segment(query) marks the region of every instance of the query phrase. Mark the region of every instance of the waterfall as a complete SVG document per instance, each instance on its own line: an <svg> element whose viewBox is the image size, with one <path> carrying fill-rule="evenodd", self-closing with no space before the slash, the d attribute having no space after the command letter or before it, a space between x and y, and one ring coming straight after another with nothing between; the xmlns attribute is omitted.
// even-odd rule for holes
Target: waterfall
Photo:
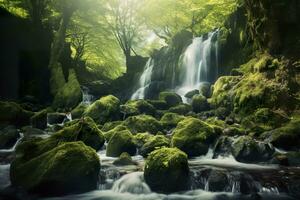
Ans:
<svg viewBox="0 0 300 200"><path fill-rule="evenodd" d="M139 81L139 87L131 97L132 100L140 99L144 99L145 95L145 91L149 86L151 82L151 78L154 64L153 59L150 58L147 62L144 69L143 73L140 78Z"/></svg>
<svg viewBox="0 0 300 200"><path fill-rule="evenodd" d="M189 45L185 51L182 56L182 71L184 75L181 85L178 86L176 91L183 97L188 92L195 89L199 89L200 84L204 82L209 82L213 79L216 78L216 74L218 70L218 46L217 42L215 43L213 39L218 36L218 30L215 31L208 34L207 39L203 36L194 38L192 44Z"/></svg>
<svg viewBox="0 0 300 200"><path fill-rule="evenodd" d="M93 95L90 94L89 88L82 86L82 104L86 105L90 105L93 101L93 97L94 99Z"/></svg>

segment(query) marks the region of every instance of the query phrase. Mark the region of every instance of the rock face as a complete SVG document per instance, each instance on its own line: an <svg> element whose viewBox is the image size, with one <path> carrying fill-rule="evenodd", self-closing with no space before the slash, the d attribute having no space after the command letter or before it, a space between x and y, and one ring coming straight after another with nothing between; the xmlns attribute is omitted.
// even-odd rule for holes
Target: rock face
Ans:
<svg viewBox="0 0 300 200"><path fill-rule="evenodd" d="M169 139L168 139L164 136L160 135L156 135L147 141L141 148L139 152L143 157L147 157L150 153L156 149L158 149L162 147L169 147L170 143Z"/></svg>
<svg viewBox="0 0 300 200"><path fill-rule="evenodd" d="M140 115L136 116L133 116L128 118L124 121L123 125L127 126L129 130L133 133L135 133L148 132L152 134L156 134L157 132L162 130L162 126L160 122L153 117L148 115Z"/></svg>
<svg viewBox="0 0 300 200"><path fill-rule="evenodd" d="M133 141L133 137L131 133L127 130L123 131L121 131L114 134L109 141L107 146L106 155L112 157L116 157L120 156L123 152L126 152L131 155L135 155L136 151L136 147Z"/></svg>
<svg viewBox="0 0 300 200"><path fill-rule="evenodd" d="M0 102L0 123L3 124L11 124L19 126L29 125L30 123L30 119L34 113L23 109L21 106L13 102Z"/></svg>
<svg viewBox="0 0 300 200"><path fill-rule="evenodd" d="M176 128L173 133L171 144L172 147L176 147L180 149L186 153L189 157L197 156L206 154L208 150L210 144L214 141L217 136L217 135L212 127L206 123L200 120L195 118L189 117L178 123L177 127Z"/></svg>
<svg viewBox="0 0 300 200"><path fill-rule="evenodd" d="M187 156L186 154L178 149L174 148L161 148L161 149L153 151L148 157L145 164L144 175L145 180L152 190L158 192L164 192L166 193L175 192L187 189L189 185L189 170Z"/></svg>
<svg viewBox="0 0 300 200"><path fill-rule="evenodd" d="M110 121L119 117L119 112L120 100L114 96L113 95L109 95L104 97L103 97L96 101L85 110L84 115L84 116L88 116L92 118L96 123L104 124L105 122Z"/></svg>
<svg viewBox="0 0 300 200"><path fill-rule="evenodd" d="M60 145L45 153L30 159L27 158L27 154L30 154L30 151L17 151L17 159L14 160L11 165L11 181L13 186L20 186L30 192L48 196L82 192L86 192L97 188L98 177L100 169L100 161L95 151L91 148L86 146L81 142L71 142Z"/></svg>

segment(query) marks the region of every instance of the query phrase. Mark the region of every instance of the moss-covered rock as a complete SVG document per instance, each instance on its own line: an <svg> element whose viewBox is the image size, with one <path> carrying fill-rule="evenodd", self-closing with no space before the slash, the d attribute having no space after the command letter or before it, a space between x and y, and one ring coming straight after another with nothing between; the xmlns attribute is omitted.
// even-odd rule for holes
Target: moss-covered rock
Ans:
<svg viewBox="0 0 300 200"><path fill-rule="evenodd" d="M2 129L1 128L0 135L0 149L8 149L14 146L14 145L20 136L18 130L13 126L8 126Z"/></svg>
<svg viewBox="0 0 300 200"><path fill-rule="evenodd" d="M181 115L185 115L192 111L192 106L188 104L184 104L182 103L178 105L173 107L169 108L168 112L176 113Z"/></svg>
<svg viewBox="0 0 300 200"><path fill-rule="evenodd" d="M155 109L160 110L166 110L171 106L169 105L168 105L166 101L162 100L147 100L147 102L151 104Z"/></svg>
<svg viewBox="0 0 300 200"><path fill-rule="evenodd" d="M79 82L78 82L75 71L74 70L70 70L69 76L68 78L68 82L63 85L60 85L59 89L58 89L56 94L54 98L53 105L54 109L62 108L63 109L67 109L67 111L71 111L71 109L76 107L82 100L82 94Z"/></svg>
<svg viewBox="0 0 300 200"><path fill-rule="evenodd" d="M169 129L176 127L179 122L182 121L185 117L182 115L180 115L176 113L165 113L162 117L160 121L164 128Z"/></svg>
<svg viewBox="0 0 300 200"><path fill-rule="evenodd" d="M83 103L80 104L75 108L71 111L72 117L72 119L78 119L82 117L85 110L86 110L87 106L86 104L81 104Z"/></svg>
<svg viewBox="0 0 300 200"><path fill-rule="evenodd" d="M136 151L136 147L133 140L133 136L128 130L124 130L124 131L117 132L113 135L109 141L107 146L106 155L112 157L116 157L120 156L123 152L126 152L131 155L135 155Z"/></svg>
<svg viewBox="0 0 300 200"><path fill-rule="evenodd" d="M123 152L119 157L118 159L113 162L113 164L118 166L131 165L136 165L137 163L133 161L131 157L127 152Z"/></svg>
<svg viewBox="0 0 300 200"><path fill-rule="evenodd" d="M207 98L211 97L212 91L211 92L211 87L210 83L202 83L199 88L199 94L200 94Z"/></svg>
<svg viewBox="0 0 300 200"><path fill-rule="evenodd" d="M123 124L124 125L133 133L148 132L154 134L155 134L159 131L161 131L163 127L162 126L160 122L153 117L148 115L140 115L136 116L133 116L126 119Z"/></svg>
<svg viewBox="0 0 300 200"><path fill-rule="evenodd" d="M135 135L134 136L134 142L137 147L140 148L147 142L152 138L155 136L149 133L145 132L146 133L139 133Z"/></svg>
<svg viewBox="0 0 300 200"><path fill-rule="evenodd" d="M186 153L190 157L202 155L206 154L208 150L210 144L214 141L217 136L217 135L214 130L213 127L204 122L200 120L195 118L189 117L178 123L178 124L175 130L174 130L171 142L172 147L176 147L180 149Z"/></svg>
<svg viewBox="0 0 300 200"><path fill-rule="evenodd" d="M192 97L199 94L199 90L195 89L196 90L192 90L188 92L184 95L184 97L192 99L190 98L194 98Z"/></svg>
<svg viewBox="0 0 300 200"><path fill-rule="evenodd" d="M145 180L152 190L158 192L167 192L165 193L176 192L188 189L189 185L189 170L187 156L186 154L178 149L174 148L162 148L152 152L148 157L145 164L144 175Z"/></svg>
<svg viewBox="0 0 300 200"><path fill-rule="evenodd" d="M108 142L114 134L121 131L128 130L126 126L120 125L119 125L114 128L106 132L104 132L104 136L106 141Z"/></svg>
<svg viewBox="0 0 300 200"><path fill-rule="evenodd" d="M159 135L157 135L151 138L143 145L139 151L139 152L143 157L147 157L151 152L159 148L164 147L169 147L170 145L170 141L165 136Z"/></svg>
<svg viewBox="0 0 300 200"><path fill-rule="evenodd" d="M66 117L66 114L64 113L48 113L47 116L47 121L50 125L57 124L62 124L64 121Z"/></svg>
<svg viewBox="0 0 300 200"><path fill-rule="evenodd" d="M294 116L291 120L291 121L287 123L283 126L279 128L263 133L260 137L270 142L276 147L285 149L289 150L295 148L299 148L300 146L300 131L299 133L300 127L300 117L298 116Z"/></svg>
<svg viewBox="0 0 300 200"><path fill-rule="evenodd" d="M164 91L166 92L161 92L159 95L159 100L163 100L164 101L171 107L171 106L175 106L181 103L182 103L182 98L177 94L173 92Z"/></svg>
<svg viewBox="0 0 300 200"><path fill-rule="evenodd" d="M250 163L257 162L262 162L270 160L275 152L275 150L273 147L266 143L256 141L252 138L248 136L240 136L232 145L232 153L236 160L238 161Z"/></svg>
<svg viewBox="0 0 300 200"><path fill-rule="evenodd" d="M105 123L101 129L101 130L105 132L109 131L122 124L124 122L122 121L111 121L113 122L109 122Z"/></svg>
<svg viewBox="0 0 300 200"><path fill-rule="evenodd" d="M84 113L84 116L88 116L92 118L96 123L104 124L106 122L110 121L119 117L119 113L120 101L119 99L112 95L108 95L108 96L103 97L96 101L87 108Z"/></svg>
<svg viewBox="0 0 300 200"><path fill-rule="evenodd" d="M209 110L209 105L207 100L205 96L201 95L195 95L194 97L193 95L192 101L192 105L191 103L194 112L200 112L204 111Z"/></svg>
<svg viewBox="0 0 300 200"><path fill-rule="evenodd" d="M32 127L40 129L44 129L47 128L47 116L48 110L46 109L43 110L34 114L31 118L31 123Z"/></svg>
<svg viewBox="0 0 300 200"><path fill-rule="evenodd" d="M126 116L131 116L143 114L151 115L155 115L156 111L156 109L149 103L145 100L130 100L126 102L126 104L120 106L120 111Z"/></svg>
<svg viewBox="0 0 300 200"><path fill-rule="evenodd" d="M13 186L21 187L30 192L37 193L44 195L61 195L71 193L86 192L97 188L98 178L100 167L100 163L97 153L91 148L86 146L81 142L73 142L60 145L51 150L39 155L25 162L22 158L28 153L24 152L13 161L11 165L11 181Z"/></svg>
<svg viewBox="0 0 300 200"><path fill-rule="evenodd" d="M33 115L35 113L22 109L19 104L12 102L1 102L0 100L0 123L3 124L7 124L20 126L29 125L30 123L30 119Z"/></svg>

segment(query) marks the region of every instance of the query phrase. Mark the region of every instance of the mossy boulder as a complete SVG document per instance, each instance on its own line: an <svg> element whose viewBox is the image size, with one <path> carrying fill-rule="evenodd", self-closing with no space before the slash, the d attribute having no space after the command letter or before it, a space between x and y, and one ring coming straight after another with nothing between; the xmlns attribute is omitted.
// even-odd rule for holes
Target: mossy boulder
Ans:
<svg viewBox="0 0 300 200"><path fill-rule="evenodd" d="M200 94L207 98L211 97L211 92L212 94L211 87L210 83L205 82L207 83L202 83L199 88L199 94Z"/></svg>
<svg viewBox="0 0 300 200"><path fill-rule="evenodd" d="M151 152L159 148L164 147L169 147L170 145L170 140L164 136L160 135L157 135L151 138L143 145L139 151L139 152L143 157L147 157Z"/></svg>
<svg viewBox="0 0 300 200"><path fill-rule="evenodd" d="M209 110L209 105L207 100L205 96L201 95L195 95L194 97L193 95L192 101L192 105L191 103L194 112L196 112L196 113L204 111Z"/></svg>
<svg viewBox="0 0 300 200"><path fill-rule="evenodd" d="M67 109L67 111L71 111L71 109L75 108L82 100L82 94L80 85L77 79L76 74L74 70L70 70L68 81L64 85L60 85L60 86L55 95L53 102L53 108L56 109L60 108L65 109Z"/></svg>
<svg viewBox="0 0 300 200"><path fill-rule="evenodd" d="M108 96L103 97L96 101L87 108L84 113L84 116L88 116L90 117L97 123L103 124L109 121L111 121L118 118L119 117L119 113L120 101L119 99L112 95L108 95Z"/></svg>
<svg viewBox="0 0 300 200"><path fill-rule="evenodd" d="M175 106L181 103L182 103L182 99L181 96L180 96L174 92L170 92L166 91L165 92L161 92L159 95L159 100L162 100L166 102L170 107Z"/></svg>
<svg viewBox="0 0 300 200"><path fill-rule="evenodd" d="M20 135L17 129L13 126L8 126L2 129L1 128L0 135L0 149L8 149L14 146L14 145L17 141L20 136Z"/></svg>
<svg viewBox="0 0 300 200"><path fill-rule="evenodd" d="M175 128L179 122L183 120L185 117L182 115L180 115L176 113L171 113L167 112L169 113L165 113L162 117L160 121L164 128L168 129Z"/></svg>
<svg viewBox="0 0 300 200"><path fill-rule="evenodd" d="M149 115L139 115L137 116L133 116L126 119L123 124L124 125L133 133L148 132L152 134L156 134L157 132L162 130L163 128L160 122L153 117Z"/></svg>
<svg viewBox="0 0 300 200"><path fill-rule="evenodd" d="M60 113L57 112L53 113L48 113L47 116L47 121L50 125L57 124L62 124L64 121L66 117L66 114L64 113Z"/></svg>
<svg viewBox="0 0 300 200"><path fill-rule="evenodd" d="M260 162L264 162L270 160L275 152L275 150L272 146L267 143L255 141L254 139L248 136L242 136L237 139L237 140L233 142L232 147L232 153L236 160L242 162L251 163Z"/></svg>
<svg viewBox="0 0 300 200"><path fill-rule="evenodd" d="M131 155L135 155L136 153L136 147L133 140L133 135L128 130L124 130L124 131L117 132L113 135L109 141L107 146L106 155L112 157L116 157L120 156L123 152L126 152Z"/></svg>
<svg viewBox="0 0 300 200"><path fill-rule="evenodd" d="M29 125L30 123L30 119L34 114L33 112L25 110L18 104L13 102L4 102L0 101L0 122L1 124L14 125L20 126Z"/></svg>
<svg viewBox="0 0 300 200"><path fill-rule="evenodd" d="M155 109L160 110L166 110L170 107L167 103L166 101L162 100L147 100L147 102L151 104Z"/></svg>
<svg viewBox="0 0 300 200"><path fill-rule="evenodd" d="M106 141L108 142L114 134L121 131L128 130L126 126L120 125L119 125L114 128L106 132L104 132L104 136Z"/></svg>
<svg viewBox="0 0 300 200"><path fill-rule="evenodd" d="M139 148L140 148L146 143L154 137L155 136L147 132L144 133L139 133L135 135L134 136L134 142L138 149Z"/></svg>
<svg viewBox="0 0 300 200"><path fill-rule="evenodd" d="M88 106L85 104L82 103L80 104L75 108L71 111L72 117L72 119L78 119L82 117L84 112Z"/></svg>
<svg viewBox="0 0 300 200"><path fill-rule="evenodd" d="M101 130L105 132L109 131L122 124L124 122L122 121L111 121L113 122L109 122L105 123L101 129Z"/></svg>
<svg viewBox="0 0 300 200"><path fill-rule="evenodd" d="M98 179L100 168L100 163L99 158L95 151L81 142L71 142L69 143L65 143L54 148L29 160L24 161L23 157L26 157L27 151L20 155L17 151L17 158L12 162L10 171L12 185L16 187L21 187L30 192L48 196L57 195L62 195L72 193L77 193L86 192L97 188Z"/></svg>
<svg viewBox="0 0 300 200"><path fill-rule="evenodd" d="M120 106L120 111L126 116L131 116L143 114L151 115L155 115L156 111L156 109L149 103L145 100L130 100L126 102L126 104Z"/></svg>
<svg viewBox="0 0 300 200"><path fill-rule="evenodd" d="M281 127L264 133L259 137L267 141L271 142L275 147L284 149L289 150L296 148L296 149L300 147L300 131L299 133L300 127L300 118L299 116L296 116L292 117L291 121L285 124Z"/></svg>
<svg viewBox="0 0 300 200"><path fill-rule="evenodd" d="M44 129L48 128L47 127L47 118L48 110L46 109L43 110L34 114L31 118L31 124L33 128Z"/></svg>
<svg viewBox="0 0 300 200"><path fill-rule="evenodd" d="M192 111L192 106L188 104L184 104L182 103L176 106L172 106L174 107L169 108L168 112L176 113L181 115L185 115Z"/></svg>
<svg viewBox="0 0 300 200"><path fill-rule="evenodd" d="M189 171L187 155L183 152L176 148L162 148L152 152L148 157L145 163L144 173L144 177L146 182L150 187L153 191L158 192L170 193L188 189L189 185Z"/></svg>
<svg viewBox="0 0 300 200"><path fill-rule="evenodd" d="M171 144L172 147L176 147L180 149L186 153L189 157L197 156L206 154L208 150L210 144L216 139L217 135L214 130L213 127L206 123L200 120L195 118L189 117L178 123L178 124L173 133Z"/></svg>
<svg viewBox="0 0 300 200"><path fill-rule="evenodd" d="M184 97L192 99L190 98L194 98L192 97L199 94L199 90L195 89L196 90L192 90L188 92L184 95Z"/></svg>
<svg viewBox="0 0 300 200"><path fill-rule="evenodd" d="M118 159L113 162L114 165L119 166L132 165L136 165L137 163L133 161L131 157L127 152L123 152L119 157Z"/></svg>

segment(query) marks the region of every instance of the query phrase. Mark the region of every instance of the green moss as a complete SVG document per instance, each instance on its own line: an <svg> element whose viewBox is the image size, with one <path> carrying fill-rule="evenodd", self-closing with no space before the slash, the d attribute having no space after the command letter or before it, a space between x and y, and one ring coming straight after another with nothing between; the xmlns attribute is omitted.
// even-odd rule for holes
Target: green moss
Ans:
<svg viewBox="0 0 300 200"><path fill-rule="evenodd" d="M191 105L185 104L181 103L183 104L176 105L178 106L171 107L168 111L169 112L176 113L182 115L186 115L188 113L192 111L192 109Z"/></svg>
<svg viewBox="0 0 300 200"><path fill-rule="evenodd" d="M46 109L43 110L38 112L33 115L30 120L31 122L32 127L36 128L43 129L47 128L47 116L48 110Z"/></svg>
<svg viewBox="0 0 300 200"><path fill-rule="evenodd" d="M132 133L147 132L154 134L158 133L157 132L162 130L162 126L160 122L153 117L148 115L139 115L137 116L133 116L128 118L124 121L123 125L127 126L128 128Z"/></svg>
<svg viewBox="0 0 300 200"><path fill-rule="evenodd" d="M69 111L73 108L75 108L82 100L82 94L79 82L78 81L74 70L70 70L69 79L68 77L68 82L62 85L60 85L54 98L53 105L54 109L56 109L61 108L66 109Z"/></svg>
<svg viewBox="0 0 300 200"><path fill-rule="evenodd" d="M181 115L174 113L165 113L162 117L160 121L164 128L170 129L176 127L178 123L184 119L185 117L182 115Z"/></svg>
<svg viewBox="0 0 300 200"><path fill-rule="evenodd" d="M154 137L153 135L146 132L144 133L139 133L135 135L134 136L134 142L137 147L140 148L147 142L152 138Z"/></svg>
<svg viewBox="0 0 300 200"><path fill-rule="evenodd" d="M136 151L136 147L133 141L133 135L127 130L123 130L125 131L116 132L111 138L108 143L106 153L107 156L116 157L120 156L123 152L126 152L131 155L135 155Z"/></svg>
<svg viewBox="0 0 300 200"><path fill-rule="evenodd" d="M121 105L120 109L122 113L126 115L127 116L132 116L142 114L155 115L156 111L156 109L149 103L145 100L129 100L125 105Z"/></svg>
<svg viewBox="0 0 300 200"><path fill-rule="evenodd" d="M119 125L120 125L124 122L122 121L114 121L112 122L108 122L104 124L101 130L105 132L109 131L113 129Z"/></svg>
<svg viewBox="0 0 300 200"><path fill-rule="evenodd" d="M104 132L104 136L107 142L109 141L114 134L121 131L128 130L126 126L120 125L119 125L114 128L106 132Z"/></svg>
<svg viewBox="0 0 300 200"><path fill-rule="evenodd" d="M78 106L71 111L72 117L72 119L78 119L82 117L84 112L87 107L87 105L83 104L79 104Z"/></svg>
<svg viewBox="0 0 300 200"><path fill-rule="evenodd" d="M174 130L171 143L172 147L176 147L187 153L189 157L203 155L207 153L210 144L214 141L217 136L213 127L204 122L200 120L195 118L189 117L178 123L178 124L175 130Z"/></svg>
<svg viewBox="0 0 300 200"><path fill-rule="evenodd" d="M161 92L159 95L159 100L163 100L164 101L171 107L171 106L175 106L181 103L182 103L182 98L177 94L173 92L164 91L166 92Z"/></svg>
<svg viewBox="0 0 300 200"><path fill-rule="evenodd" d="M59 195L71 193L86 192L97 188L98 178L100 167L100 163L99 158L95 151L91 148L86 146L81 142L73 142L60 145L51 150L37 156L25 162L17 158L11 163L11 181L13 186L21 187L31 192L38 193L44 195Z"/></svg>
<svg viewBox="0 0 300 200"><path fill-rule="evenodd" d="M130 165L134 165L136 164L132 159L130 155L126 152L123 152L119 157L118 159L113 162L113 164L119 166Z"/></svg>
<svg viewBox="0 0 300 200"><path fill-rule="evenodd" d="M204 111L209 110L209 105L207 101L206 97L201 94L199 95L197 95L193 96L192 101L192 105L191 103L194 112L196 112L196 113Z"/></svg>
<svg viewBox="0 0 300 200"><path fill-rule="evenodd" d="M170 141L164 136L160 135L156 135L148 140L141 148L139 152L143 157L147 157L151 152L159 148L165 147L169 147L170 145Z"/></svg>
<svg viewBox="0 0 300 200"><path fill-rule="evenodd" d="M188 189L189 177L189 170L187 156L185 153L176 148L162 148L152 152L148 157L145 163L144 176L146 183L150 186L153 191L158 192L168 192L166 193L173 192Z"/></svg>
<svg viewBox="0 0 300 200"><path fill-rule="evenodd" d="M119 113L120 100L114 96L113 95L109 95L104 97L103 97L96 101L85 110L84 115L84 116L88 116L95 120L96 123L104 124L104 123L114 119L118 117Z"/></svg>
<svg viewBox="0 0 300 200"><path fill-rule="evenodd" d="M166 110L170 107L167 103L166 101L162 100L147 100L147 102L151 104L155 109L160 110Z"/></svg>

